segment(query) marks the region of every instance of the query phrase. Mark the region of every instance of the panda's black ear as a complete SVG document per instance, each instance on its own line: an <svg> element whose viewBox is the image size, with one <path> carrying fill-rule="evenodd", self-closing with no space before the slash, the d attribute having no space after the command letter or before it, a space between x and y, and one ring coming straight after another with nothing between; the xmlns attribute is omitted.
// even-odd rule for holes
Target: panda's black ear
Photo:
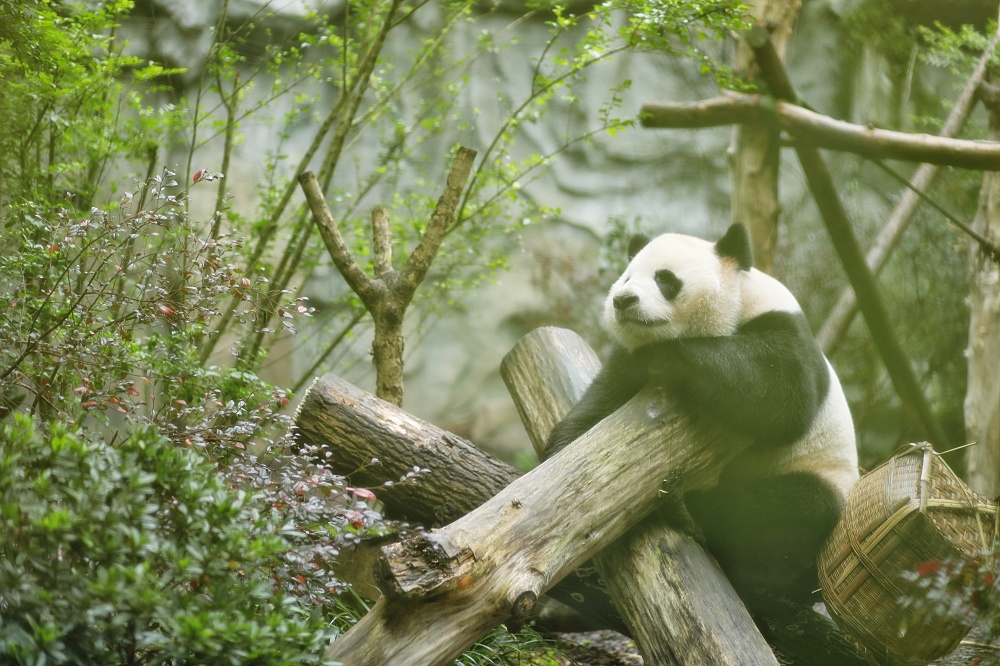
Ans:
<svg viewBox="0 0 1000 666"><path fill-rule="evenodd" d="M639 251L649 243L650 239L649 237L643 234L636 234L630 239L627 250L629 262L631 261Z"/></svg>
<svg viewBox="0 0 1000 666"><path fill-rule="evenodd" d="M731 258L736 260L741 270L750 270L753 265L752 252L749 235L745 226L740 223L733 223L726 233L716 244L715 248L718 256Z"/></svg>

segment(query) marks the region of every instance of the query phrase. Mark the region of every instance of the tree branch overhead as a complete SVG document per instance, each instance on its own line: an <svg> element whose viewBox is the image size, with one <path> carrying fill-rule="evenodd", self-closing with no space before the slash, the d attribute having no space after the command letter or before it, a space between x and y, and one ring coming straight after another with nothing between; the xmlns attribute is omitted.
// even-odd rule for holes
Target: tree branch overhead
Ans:
<svg viewBox="0 0 1000 666"><path fill-rule="evenodd" d="M1000 170L1000 142L956 139L924 134L900 132L849 123L820 114L788 101L776 100L760 95L729 93L724 96L698 102L680 103L647 103L641 107L640 119L643 126L649 128L703 128L729 124L774 123L798 141L806 142L820 148L850 151L872 159L895 159L990 171Z"/></svg>

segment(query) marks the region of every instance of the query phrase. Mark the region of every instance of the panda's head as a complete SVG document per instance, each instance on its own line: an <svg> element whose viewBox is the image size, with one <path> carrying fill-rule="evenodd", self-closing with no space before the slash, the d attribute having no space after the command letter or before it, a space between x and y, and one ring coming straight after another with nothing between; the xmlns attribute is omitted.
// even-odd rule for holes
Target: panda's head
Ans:
<svg viewBox="0 0 1000 666"><path fill-rule="evenodd" d="M719 242L714 243L687 235L665 234L650 240L638 236L629 246L630 264L612 287L605 302L604 319L609 331L621 345L631 350L656 341L688 337L713 337L733 334L739 322L741 306L741 275L752 268L752 258L748 233L743 225L734 223Z"/></svg>

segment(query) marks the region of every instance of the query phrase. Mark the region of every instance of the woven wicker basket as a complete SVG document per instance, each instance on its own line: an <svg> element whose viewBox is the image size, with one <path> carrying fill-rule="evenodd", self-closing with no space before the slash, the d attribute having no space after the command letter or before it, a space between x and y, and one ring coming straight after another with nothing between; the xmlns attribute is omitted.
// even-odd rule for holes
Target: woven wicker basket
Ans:
<svg viewBox="0 0 1000 666"><path fill-rule="evenodd" d="M913 445L863 477L852 490L844 513L821 554L819 562L820 581L827 608L840 625L850 633L876 662L890 666L924 664L954 649L971 628L953 618L926 618L917 624L905 622L912 619L899 598L915 592L900 574L916 571L923 562L981 558L998 534L998 513L996 504L968 488L927 444Z"/></svg>

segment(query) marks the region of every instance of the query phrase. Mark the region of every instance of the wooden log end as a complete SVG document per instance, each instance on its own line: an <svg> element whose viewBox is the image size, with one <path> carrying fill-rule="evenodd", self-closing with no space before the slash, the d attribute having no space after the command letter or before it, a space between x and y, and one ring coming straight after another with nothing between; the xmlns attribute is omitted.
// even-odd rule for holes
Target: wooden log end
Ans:
<svg viewBox="0 0 1000 666"><path fill-rule="evenodd" d="M389 599L398 600L405 598L412 600L425 599L442 593L449 589L466 587L470 583L466 566L475 560L472 551L467 548L455 551L431 534L423 534L382 547L381 554L375 564L375 581L382 593Z"/></svg>
<svg viewBox="0 0 1000 666"><path fill-rule="evenodd" d="M534 591L528 590L519 594L512 605L511 614L506 623L508 630L512 632L520 631L524 626L525 622L533 611L536 605L538 597Z"/></svg>

